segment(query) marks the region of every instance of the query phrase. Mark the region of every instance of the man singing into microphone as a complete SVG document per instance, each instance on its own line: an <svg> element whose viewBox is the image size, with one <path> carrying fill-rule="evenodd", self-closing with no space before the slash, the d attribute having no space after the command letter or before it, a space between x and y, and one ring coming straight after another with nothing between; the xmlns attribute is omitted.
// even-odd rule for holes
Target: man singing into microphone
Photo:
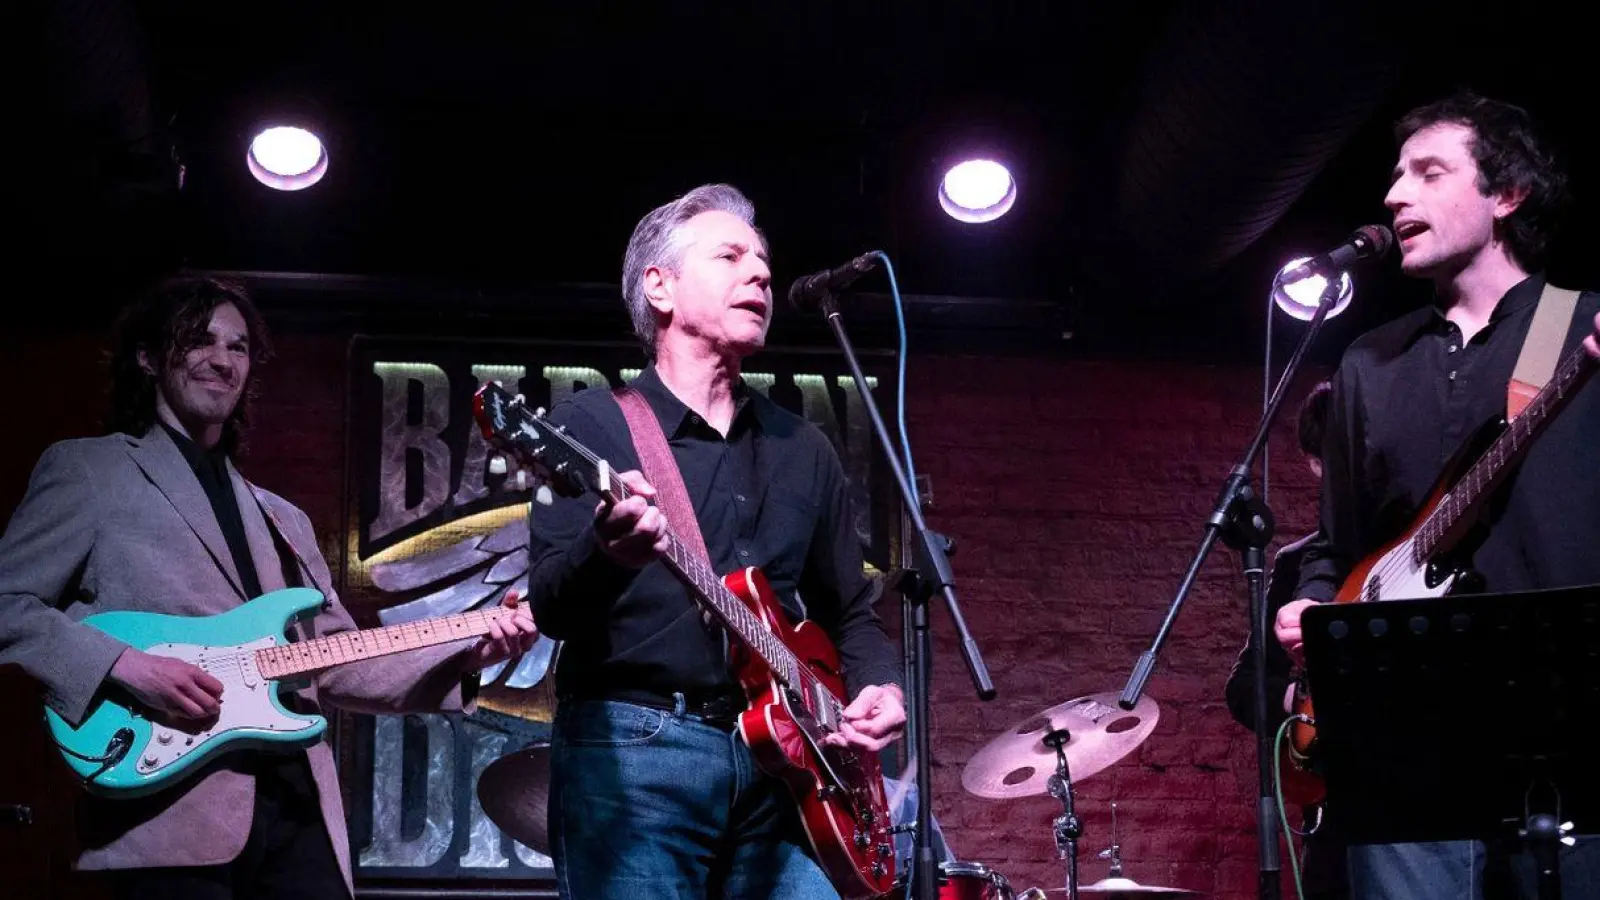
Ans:
<svg viewBox="0 0 1600 900"><path fill-rule="evenodd" d="M1433 282L1436 301L1358 338L1346 352L1335 376L1325 441L1320 536L1306 547L1298 596L1278 613L1274 632L1292 659L1303 657L1301 618L1308 605L1332 600L1355 565L1401 532L1418 511L1448 461L1481 424L1508 413L1508 387L1539 305L1553 302L1542 269L1566 183L1523 109L1464 93L1417 109L1398 122L1399 155L1387 197L1406 274ZM1487 531L1471 560L1488 591L1505 592L1600 583L1600 483L1595 462L1600 440L1600 389L1591 384L1581 390L1530 447L1514 477L1491 499ZM1355 897L1456 900L1537 896L1530 852L1507 840L1360 845L1348 848L1351 895ZM1575 310L1561 307L1553 334L1564 356L1579 347L1600 358L1600 294L1579 294ZM1560 872L1566 897L1600 897L1600 838L1581 836L1560 854ZM1463 729L1503 726L1464 722ZM1345 800L1329 796L1330 813Z"/></svg>
<svg viewBox="0 0 1600 900"><path fill-rule="evenodd" d="M568 900L651 897L828 898L839 895L812 857L786 786L760 770L735 723L748 704L729 667L732 639L707 620L691 595L659 558L669 544L657 486L646 483L630 423L613 392L586 389L550 410L549 418L617 469L633 496L613 506L570 498L532 509L530 596L542 631L564 642L555 677L559 704L553 727L549 828L560 895ZM773 309L766 244L749 201L732 186L706 184L650 212L639 222L625 251L623 296L650 363L631 384L663 431L697 521L670 523L681 539L697 524L716 572L761 567L793 623L805 618L823 627L840 653L849 694L838 739L870 754L898 738L905 721L898 662L871 600L840 460L822 432L741 382L741 362L763 347Z"/></svg>

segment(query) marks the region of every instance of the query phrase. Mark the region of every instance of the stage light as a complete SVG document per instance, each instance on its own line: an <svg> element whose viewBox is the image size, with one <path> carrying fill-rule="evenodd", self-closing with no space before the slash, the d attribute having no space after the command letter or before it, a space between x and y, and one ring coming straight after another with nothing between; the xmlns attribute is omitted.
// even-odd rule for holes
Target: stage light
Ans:
<svg viewBox="0 0 1600 900"><path fill-rule="evenodd" d="M1287 280L1310 257L1303 257L1291 261L1284 265L1275 279L1272 296L1277 306L1291 317L1309 322L1316 313L1323 293L1329 283L1327 278L1319 273ZM1348 271L1339 271L1339 296L1327 314L1327 318L1335 317L1347 308L1353 296L1352 282Z"/></svg>
<svg viewBox="0 0 1600 900"><path fill-rule="evenodd" d="M322 179L328 165L327 150L320 138L311 131L297 127L280 125L264 129L251 141L247 154L247 164L253 176L262 183L277 190L292 191L312 186Z"/></svg>
<svg viewBox="0 0 1600 900"><path fill-rule="evenodd" d="M970 223L985 223L997 219L1011 209L1016 200L1017 186L1010 172L1000 163L986 159L975 159L962 162L952 167L941 180L938 195L941 206L948 214L959 221Z"/></svg>

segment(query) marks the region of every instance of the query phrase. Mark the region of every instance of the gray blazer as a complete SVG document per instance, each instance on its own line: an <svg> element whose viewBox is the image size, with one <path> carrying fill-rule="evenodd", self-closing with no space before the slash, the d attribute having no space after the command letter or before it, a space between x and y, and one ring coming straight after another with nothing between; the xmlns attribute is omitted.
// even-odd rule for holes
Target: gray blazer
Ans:
<svg viewBox="0 0 1600 900"><path fill-rule="evenodd" d="M223 612L248 600L210 503L183 455L164 430L156 426L141 438L122 434L52 444L37 463L26 494L0 540L0 664L16 663L43 685L46 703L69 722L79 722L125 644L78 621L89 615L115 609L199 616ZM216 765L164 791L138 799L109 800L84 795L78 817L83 846L76 865L84 870L221 864L235 859L247 842L254 805L253 776ZM301 711L321 711L324 703L360 712L387 713L469 710L475 704L476 676L462 677L461 665L473 639L325 670L298 693ZM273 529L293 551L300 580L329 599L322 613L298 629L302 638L354 629L354 622L339 601L307 515L289 502L251 484L229 467L263 592L285 588L284 567L272 536ZM352 882L347 832L333 754L325 740L307 751L325 822L348 887Z"/></svg>

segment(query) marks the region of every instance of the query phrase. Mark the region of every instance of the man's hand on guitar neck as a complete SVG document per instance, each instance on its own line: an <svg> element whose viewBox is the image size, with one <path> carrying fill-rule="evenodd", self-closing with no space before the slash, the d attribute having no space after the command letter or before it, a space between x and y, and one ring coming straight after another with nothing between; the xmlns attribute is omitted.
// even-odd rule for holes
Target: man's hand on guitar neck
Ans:
<svg viewBox="0 0 1600 900"><path fill-rule="evenodd" d="M1302 598L1286 604L1277 613L1274 626L1275 636L1295 666L1304 666L1304 641L1301 620L1305 609L1318 604L1316 600Z"/></svg>
<svg viewBox="0 0 1600 900"><path fill-rule="evenodd" d="M843 711L840 730L826 737L824 743L835 746L847 746L869 751L877 751L896 740L902 733L907 719L900 687L891 685L867 685Z"/></svg>
<svg viewBox="0 0 1600 900"><path fill-rule="evenodd" d="M521 593L515 590L508 590L502 600L502 607L514 610L511 616L489 622L489 633L480 639L466 659L465 666L467 671L480 672L484 669L522 655L532 648L539 634L528 605L524 603Z"/></svg>
<svg viewBox="0 0 1600 900"><path fill-rule="evenodd" d="M631 470L616 475L632 494L613 506L601 501L595 512L594 528L601 550L615 562L631 568L643 568L668 549L667 523L660 511L648 502L657 493L638 471Z"/></svg>
<svg viewBox="0 0 1600 900"><path fill-rule="evenodd" d="M1583 344L1586 351L1594 358L1600 359L1600 314L1597 314L1593 323L1594 327L1593 332L1584 339Z"/></svg>
<svg viewBox="0 0 1600 900"><path fill-rule="evenodd" d="M155 712L186 722L201 723L214 718L220 713L223 684L204 670L184 660L150 654L130 647L117 658L108 676L111 681L128 691L138 701Z"/></svg>

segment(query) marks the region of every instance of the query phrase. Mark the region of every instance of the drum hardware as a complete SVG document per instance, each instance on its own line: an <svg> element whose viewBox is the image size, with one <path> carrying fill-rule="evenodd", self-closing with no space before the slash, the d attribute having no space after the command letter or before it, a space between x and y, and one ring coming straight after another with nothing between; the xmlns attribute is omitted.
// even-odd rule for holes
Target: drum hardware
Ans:
<svg viewBox="0 0 1600 900"><path fill-rule="evenodd" d="M940 900L1017 900L1008 879L982 862L945 861L938 864L936 897ZM910 871L904 871L897 877L895 893L891 897L903 896Z"/></svg>
<svg viewBox="0 0 1600 900"><path fill-rule="evenodd" d="M1077 895L1109 895L1113 897L1181 897L1198 895L1196 891L1160 886L1142 885L1124 876L1120 845L1118 841L1117 804L1112 801L1112 844L1097 854L1097 859L1108 860L1110 864L1108 877L1089 885L1083 885L1077 888ZM1016 900L1069 900L1073 895L1073 889L1070 883L1066 888L1045 889L1036 887L1030 888L1017 895Z"/></svg>
<svg viewBox="0 0 1600 900"><path fill-rule="evenodd" d="M1057 728L1046 734L1042 740L1044 744L1054 750L1058 759L1056 773L1049 779L1048 786L1050 794L1062 802L1063 813L1056 817L1053 824L1053 832L1059 858L1067 860L1067 888L1069 900L1078 900L1078 862L1077 843L1082 834L1081 822L1075 814L1073 792L1069 767L1064 747L1071 741L1071 735L1065 728Z"/></svg>

